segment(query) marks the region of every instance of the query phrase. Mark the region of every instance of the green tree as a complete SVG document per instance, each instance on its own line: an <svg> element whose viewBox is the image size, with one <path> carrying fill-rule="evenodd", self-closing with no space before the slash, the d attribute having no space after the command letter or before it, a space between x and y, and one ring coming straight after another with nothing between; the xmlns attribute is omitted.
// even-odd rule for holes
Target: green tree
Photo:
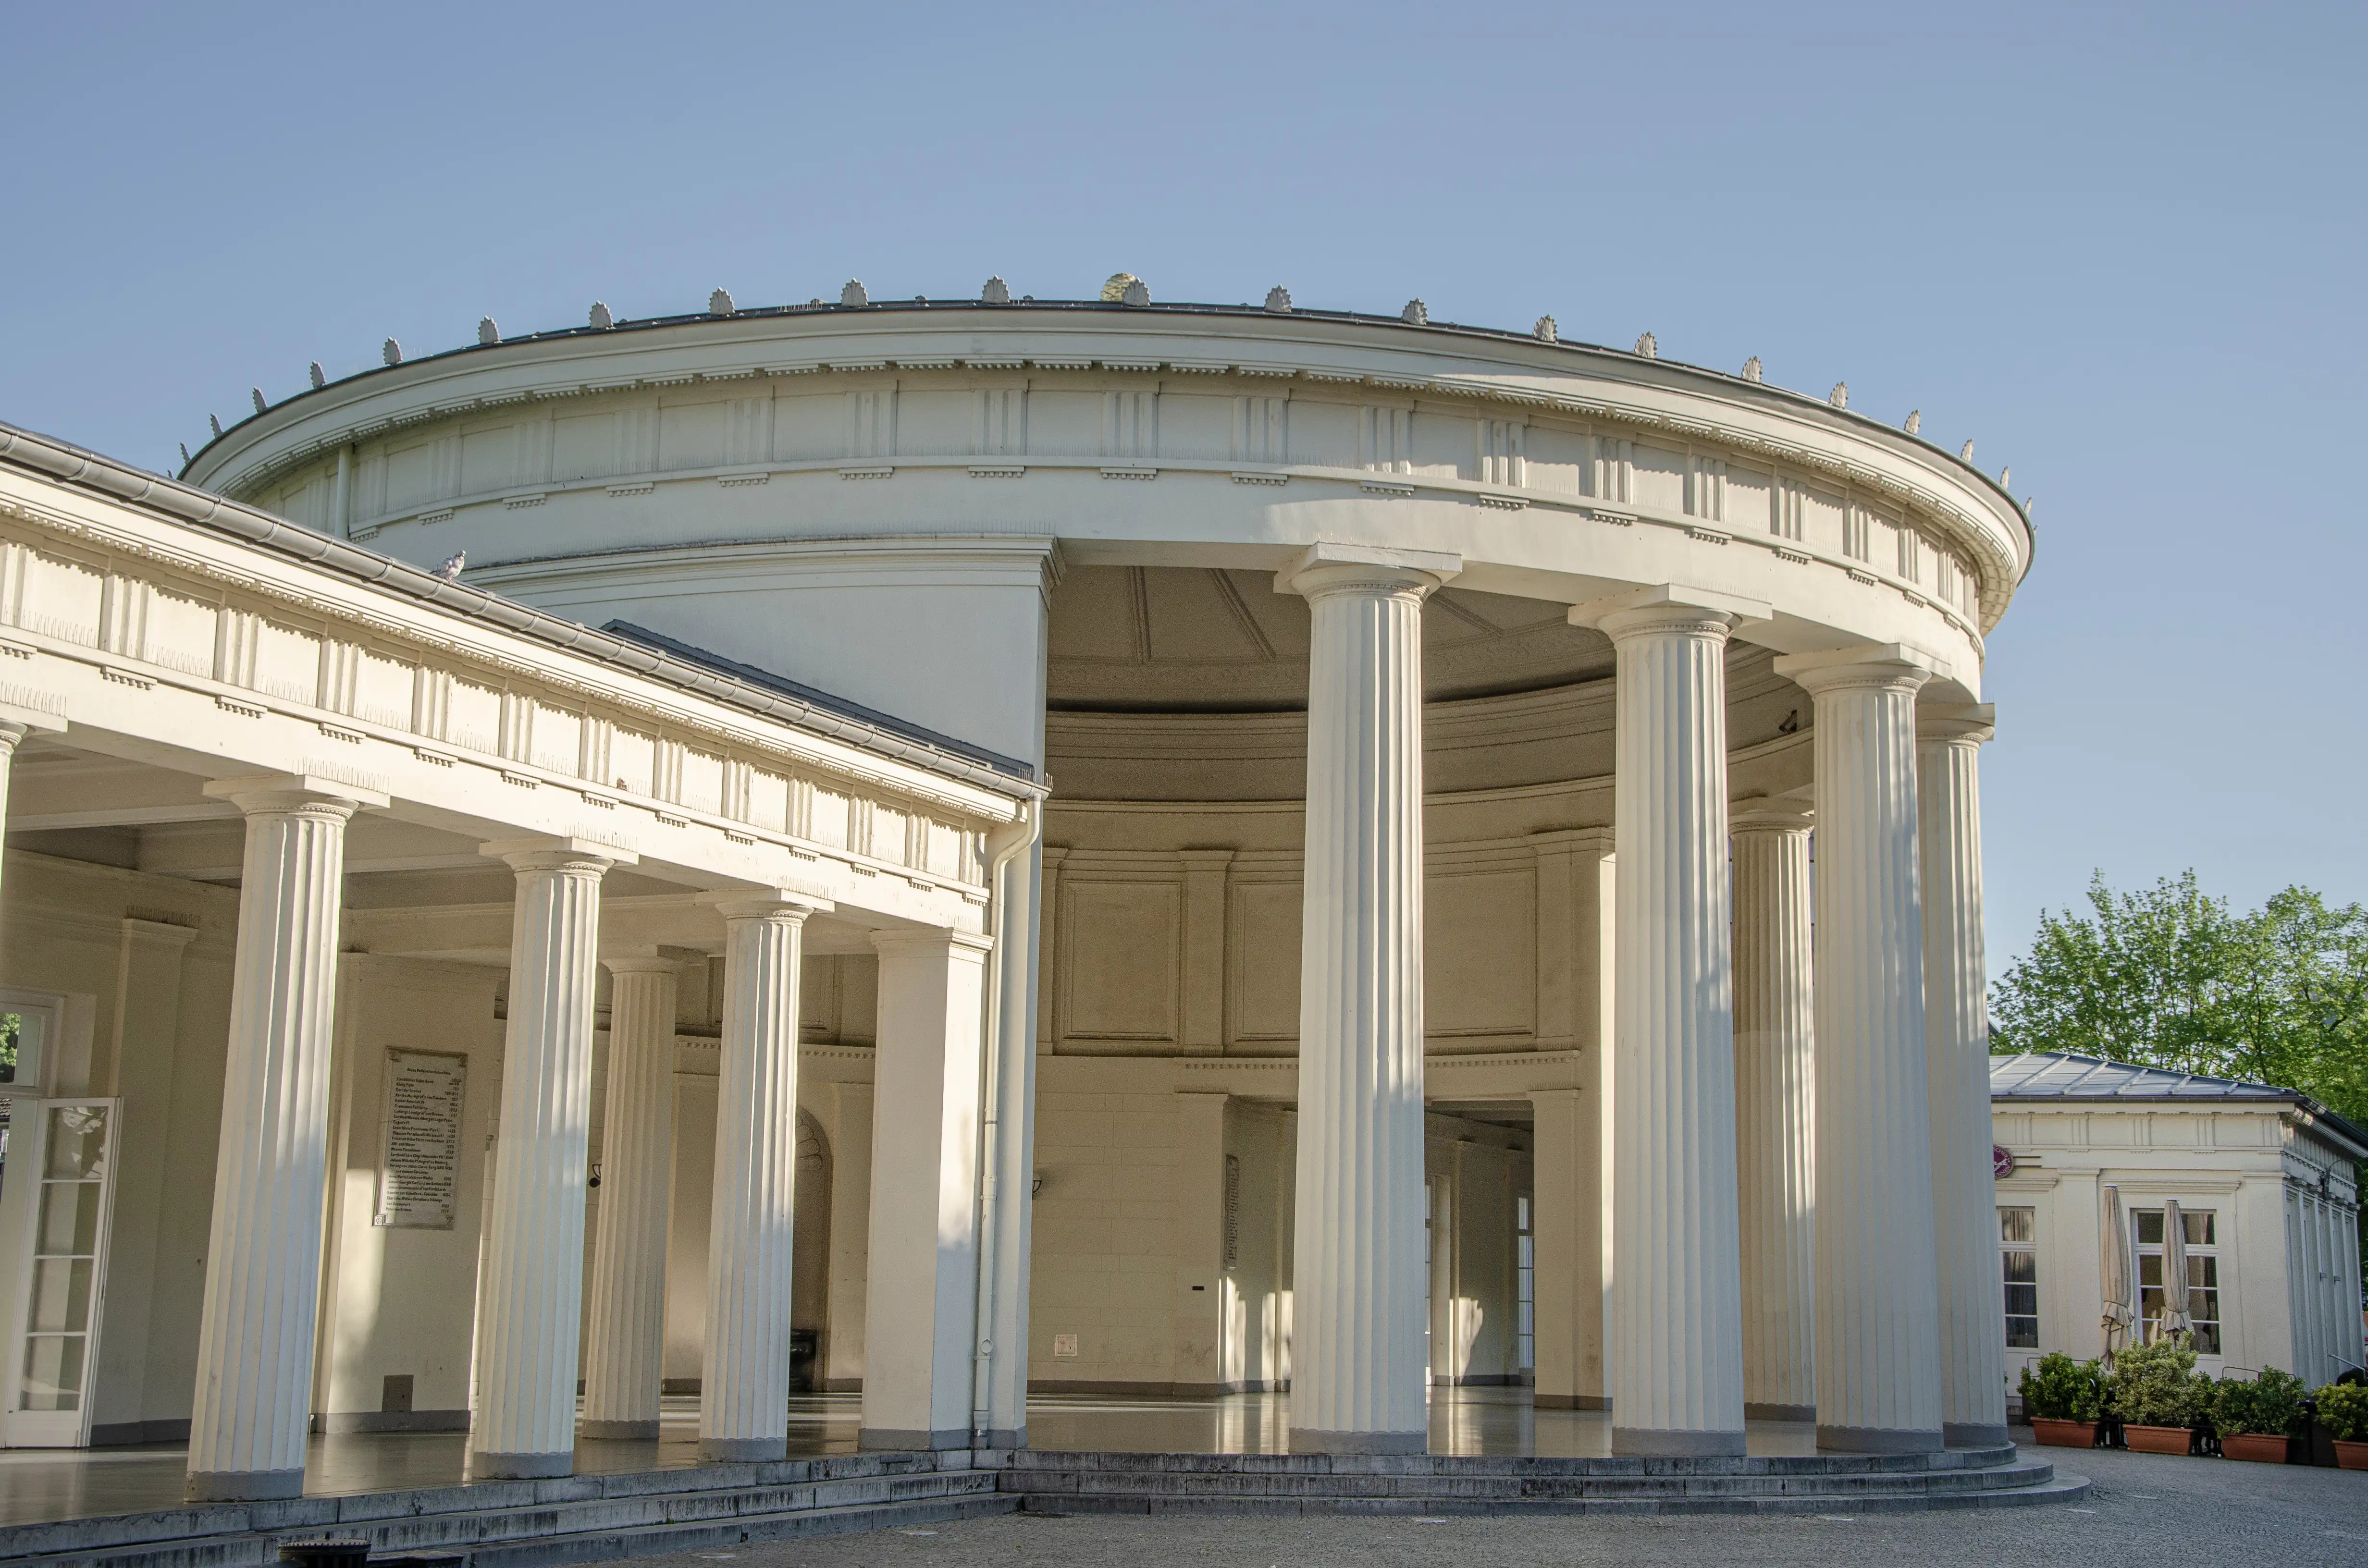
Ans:
<svg viewBox="0 0 2368 1568"><path fill-rule="evenodd" d="M2069 1051L2189 1073L2265 1082L2307 1094L2358 1127L2368 1128L2368 912L2356 903L2336 907L2310 890L2290 886L2248 914L2202 892L2192 870L2135 892L2116 892L2092 873L2086 913L2044 911L2033 943L1992 989L1993 1051Z"/></svg>

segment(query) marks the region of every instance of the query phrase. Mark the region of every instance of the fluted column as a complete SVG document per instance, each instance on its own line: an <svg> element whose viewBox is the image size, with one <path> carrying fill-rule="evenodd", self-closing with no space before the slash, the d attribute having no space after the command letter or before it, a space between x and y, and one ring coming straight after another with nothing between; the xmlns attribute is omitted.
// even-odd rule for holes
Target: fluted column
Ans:
<svg viewBox="0 0 2368 1568"><path fill-rule="evenodd" d="M1977 748L1992 735L1993 711L1988 706L1944 709L1927 705L1918 714L1919 841L1923 891L1924 979L1943 1433L1951 1445L1992 1446L2009 1442L2005 1404L2005 1329L1999 1274L1989 1087Z"/></svg>
<svg viewBox="0 0 2368 1568"><path fill-rule="evenodd" d="M1739 803L1731 817L1735 895L1736 1073L1746 1413L1753 1418L1804 1421L1815 1419L1814 1055L1811 923L1810 812L1801 802L1762 798Z"/></svg>
<svg viewBox="0 0 2368 1568"><path fill-rule="evenodd" d="M602 1169L586 1335L582 1437L598 1439L655 1440L660 1429L666 1277L673 1175L674 1051L680 964L655 955L610 958L609 1048L603 1119Z"/></svg>
<svg viewBox="0 0 2368 1568"><path fill-rule="evenodd" d="M829 904L767 893L714 897L726 924L723 1011L710 1244L707 1330L701 1385L700 1454L704 1460L731 1462L785 1459L791 1333L802 931L807 915Z"/></svg>
<svg viewBox="0 0 2368 1568"><path fill-rule="evenodd" d="M492 1216L482 1272L471 1476L477 1479L557 1476L573 1470L600 880L611 865L635 859L631 852L586 841L548 838L486 844L484 851L512 865L517 881Z"/></svg>
<svg viewBox="0 0 2368 1568"><path fill-rule="evenodd" d="M308 1430L322 1239L343 851L347 824L360 804L384 805L387 798L315 778L230 779L207 786L207 793L231 800L245 815L246 827L226 1057L186 1487L191 1502L291 1497L301 1494Z"/></svg>
<svg viewBox="0 0 2368 1568"><path fill-rule="evenodd" d="M860 1448L946 1449L970 1447L976 1301L977 1210L985 967L993 941L982 936L943 929L898 928L872 933L880 957L874 1073L873 1144L865 1305L865 1358Z"/></svg>
<svg viewBox="0 0 2368 1568"><path fill-rule="evenodd" d="M1296 1451L1418 1454L1428 1444L1428 1287L1424 1257L1422 601L1461 567L1458 559L1419 552L1357 551L1319 544L1278 576L1277 586L1306 596L1312 617L1303 934L1290 1446Z"/></svg>
<svg viewBox="0 0 2368 1568"><path fill-rule="evenodd" d="M1616 941L1612 1074L1614 1160L1613 1298L1611 1368L1614 1453L1667 1456L1735 1455L1745 1452L1728 867L1724 654L1736 613L1726 605L1675 588L1654 588L1572 610L1572 620L1596 625L1613 640L1616 663Z"/></svg>
<svg viewBox="0 0 2368 1568"><path fill-rule="evenodd" d="M1775 668L1812 693L1817 808L1815 983L1817 1444L1825 1449L1921 1453L1942 1448L1918 860L1914 701L1929 672L1903 650L1881 646L1786 657Z"/></svg>

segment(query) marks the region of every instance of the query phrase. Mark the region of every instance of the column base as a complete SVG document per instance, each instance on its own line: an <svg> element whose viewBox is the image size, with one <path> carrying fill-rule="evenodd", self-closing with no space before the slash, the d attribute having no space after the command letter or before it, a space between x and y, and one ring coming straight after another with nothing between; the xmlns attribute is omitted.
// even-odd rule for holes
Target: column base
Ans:
<svg viewBox="0 0 2368 1568"><path fill-rule="evenodd" d="M702 1461L723 1463L769 1462L783 1460L787 1456L787 1442L784 1437L772 1438L700 1438L700 1452Z"/></svg>
<svg viewBox="0 0 2368 1568"><path fill-rule="evenodd" d="M1028 1447L1028 1429L1024 1425L1016 1428L991 1428L983 1433L983 1440L973 1446L992 1449L1019 1449Z"/></svg>
<svg viewBox="0 0 2368 1568"><path fill-rule="evenodd" d="M858 1445L860 1450L913 1451L925 1450L935 1451L967 1449L971 1446L971 1432L967 1427L938 1430L874 1428L865 1427L859 1431Z"/></svg>
<svg viewBox="0 0 2368 1568"><path fill-rule="evenodd" d="M578 1423L578 1437L585 1439L610 1441L656 1441L660 1435L660 1423L657 1419L641 1420L599 1420L585 1419Z"/></svg>
<svg viewBox="0 0 2368 1568"><path fill-rule="evenodd" d="M468 1474L471 1480L544 1479L571 1475L575 1471L573 1450L549 1453L497 1453L477 1450L471 1453Z"/></svg>
<svg viewBox="0 0 2368 1568"><path fill-rule="evenodd" d="M1808 1423L1815 1421L1816 1413L1814 1403L1801 1404L1746 1403L1745 1415L1748 1420L1779 1421Z"/></svg>
<svg viewBox="0 0 2368 1568"><path fill-rule="evenodd" d="M1942 1439L1947 1448L1989 1448L2008 1446L2012 1441L2006 1424L1953 1423L1943 1422Z"/></svg>
<svg viewBox="0 0 2368 1568"><path fill-rule="evenodd" d="M1938 1453L1945 1447L1941 1431L1931 1430L1832 1426L1821 1424L1816 1428L1816 1444L1818 1449L1866 1453L1887 1454Z"/></svg>
<svg viewBox="0 0 2368 1568"><path fill-rule="evenodd" d="M1533 1409L1591 1410L1608 1411L1612 1407L1609 1396L1595 1394L1535 1393L1532 1399Z"/></svg>
<svg viewBox="0 0 2368 1568"><path fill-rule="evenodd" d="M187 1474L184 1492L185 1500L190 1504L289 1499L302 1495L303 1471L300 1469L254 1471L191 1471Z"/></svg>
<svg viewBox="0 0 2368 1568"><path fill-rule="evenodd" d="M1747 1452L1743 1431L1624 1428L1615 1426L1611 1432L1611 1453L1622 1457L1673 1458L1741 1457Z"/></svg>
<svg viewBox="0 0 2368 1568"><path fill-rule="evenodd" d="M1375 1432L1333 1431L1293 1427L1288 1431L1288 1446L1293 1453L1323 1453L1350 1455L1400 1455L1419 1454L1427 1452L1428 1432Z"/></svg>

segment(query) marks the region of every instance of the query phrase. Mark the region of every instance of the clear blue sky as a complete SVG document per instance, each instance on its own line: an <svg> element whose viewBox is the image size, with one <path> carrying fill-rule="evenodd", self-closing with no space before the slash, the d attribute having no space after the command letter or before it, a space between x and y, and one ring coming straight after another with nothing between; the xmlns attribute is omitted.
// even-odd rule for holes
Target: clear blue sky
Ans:
<svg viewBox="0 0 2368 1568"><path fill-rule="evenodd" d="M1624 346L1650 328L1667 357L1731 369L1757 353L1776 382L1818 392L1847 378L1854 408L1922 426L2036 498L2038 563L1992 643L1987 682L2002 720L1985 767L1992 970L2025 946L2041 908L2077 901L2092 866L2123 885L2196 868L2208 888L2248 904L2292 881L2368 900L2359 785L2363 545L2363 166L2368 10L2355 6L68 6L0 3L0 415L157 468L261 387L284 397L315 358L335 376L370 366L390 334L416 354L469 341L485 312L511 332L577 323L596 297L627 316L695 310L720 283L745 304L804 300L860 276L876 295L964 295L998 272L1019 292L1074 298L1123 267L1165 298L1252 301L1281 281L1304 304L1393 312L1418 294L1439 319L1520 327L1551 311L1567 336Z"/></svg>

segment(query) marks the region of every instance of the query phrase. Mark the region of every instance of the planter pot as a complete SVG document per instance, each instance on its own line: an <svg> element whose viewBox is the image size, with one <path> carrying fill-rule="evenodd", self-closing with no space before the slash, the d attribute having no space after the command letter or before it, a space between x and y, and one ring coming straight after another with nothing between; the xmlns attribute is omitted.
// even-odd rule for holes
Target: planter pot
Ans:
<svg viewBox="0 0 2368 1568"><path fill-rule="evenodd" d="M2059 1418L2034 1418L2031 1422L2036 1442L2042 1445L2090 1449L2095 1446L2099 1423L2092 1421L2086 1422Z"/></svg>
<svg viewBox="0 0 2368 1568"><path fill-rule="evenodd" d="M2289 1462L2289 1440L2282 1435L2251 1434L2224 1435L2219 1438L2225 1457L2233 1460L2283 1464Z"/></svg>
<svg viewBox="0 0 2368 1568"><path fill-rule="evenodd" d="M2368 1471L2368 1441L2335 1440L2333 1444L2340 1468L2353 1471Z"/></svg>
<svg viewBox="0 0 2368 1568"><path fill-rule="evenodd" d="M2191 1431L2187 1428L2125 1424L2124 1430L2129 1449L2133 1451L2157 1454L2185 1456L2191 1452Z"/></svg>

